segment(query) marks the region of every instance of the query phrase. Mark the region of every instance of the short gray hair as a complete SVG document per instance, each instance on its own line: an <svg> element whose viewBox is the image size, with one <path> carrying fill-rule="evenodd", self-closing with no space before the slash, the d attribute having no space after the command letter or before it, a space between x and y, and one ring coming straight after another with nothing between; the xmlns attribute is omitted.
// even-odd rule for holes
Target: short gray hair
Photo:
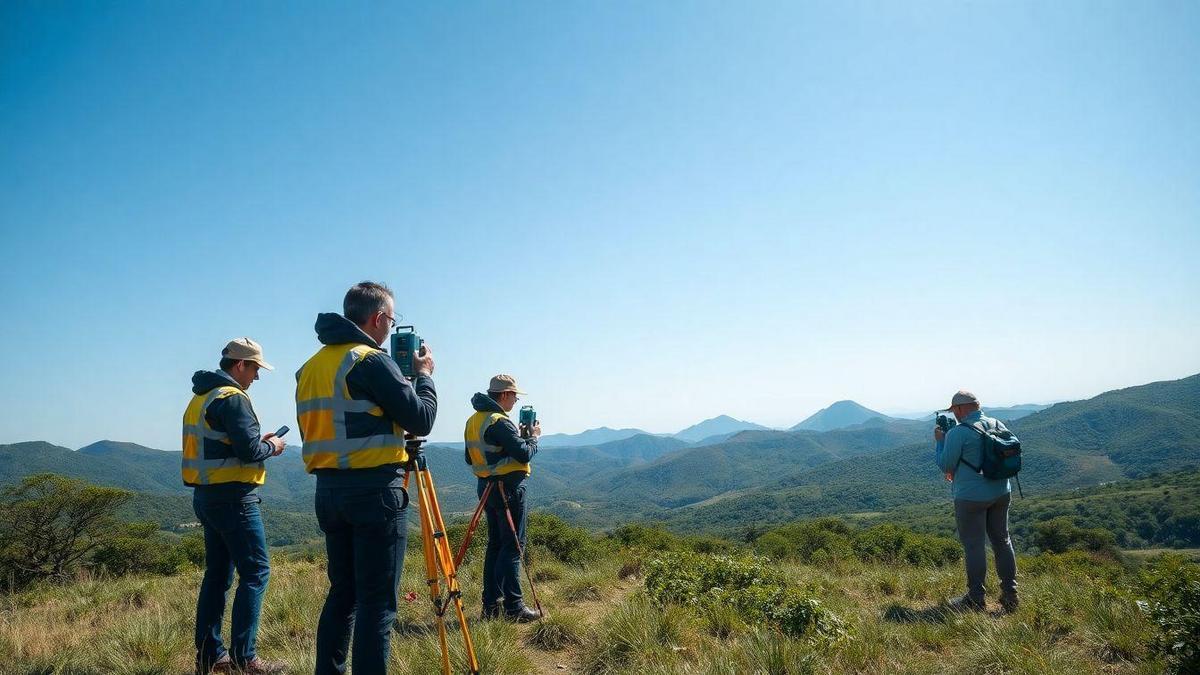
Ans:
<svg viewBox="0 0 1200 675"><path fill-rule="evenodd" d="M375 312L386 311L387 298L394 298L392 291L384 284L368 281L363 281L350 288L345 296L343 306L343 316L357 325L365 324Z"/></svg>

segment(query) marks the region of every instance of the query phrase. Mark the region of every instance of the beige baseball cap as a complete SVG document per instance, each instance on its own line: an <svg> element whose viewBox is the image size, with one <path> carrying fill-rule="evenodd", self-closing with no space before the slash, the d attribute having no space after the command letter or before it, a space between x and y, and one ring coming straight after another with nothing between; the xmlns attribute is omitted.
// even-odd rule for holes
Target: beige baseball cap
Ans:
<svg viewBox="0 0 1200 675"><path fill-rule="evenodd" d="M974 403L978 403L977 397L971 392L965 390L961 390L953 395L950 407L949 407L943 411L949 411L953 406L960 405L964 405Z"/></svg>
<svg viewBox="0 0 1200 675"><path fill-rule="evenodd" d="M221 352L222 357L232 359L249 361L253 362L266 369L273 370L274 368L263 359L261 346L253 340L247 337L242 337L230 341Z"/></svg>
<svg viewBox="0 0 1200 675"><path fill-rule="evenodd" d="M505 374L499 374L491 378L488 390L490 392L496 393L512 391L518 394L525 394L526 392L520 391L517 386L517 382L513 376Z"/></svg>

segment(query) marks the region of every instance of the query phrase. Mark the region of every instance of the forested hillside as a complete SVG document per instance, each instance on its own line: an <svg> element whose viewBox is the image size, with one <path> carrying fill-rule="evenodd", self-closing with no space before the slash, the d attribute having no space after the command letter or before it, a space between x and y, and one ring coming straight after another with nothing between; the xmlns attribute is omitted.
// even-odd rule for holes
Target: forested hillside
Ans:
<svg viewBox="0 0 1200 675"><path fill-rule="evenodd" d="M1155 383L1106 393L1092 399L1058 404L1009 424L1021 438L1025 452L1025 467L1019 478L1028 494L1046 494L1159 472L1173 472L1200 466L1200 375L1176 381ZM925 424L918 433L924 440L887 451L834 461L782 477L752 490L724 495L714 501L658 514L662 519L683 530L730 529L757 522L785 522L799 518L830 514L882 511L910 504L949 500L949 486L941 479L933 462L931 427Z"/></svg>

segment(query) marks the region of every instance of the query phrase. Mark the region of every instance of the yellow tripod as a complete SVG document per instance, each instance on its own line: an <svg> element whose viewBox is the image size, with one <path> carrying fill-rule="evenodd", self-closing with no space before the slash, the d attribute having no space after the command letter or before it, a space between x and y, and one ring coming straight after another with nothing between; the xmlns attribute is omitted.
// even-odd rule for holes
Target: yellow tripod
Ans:
<svg viewBox="0 0 1200 675"><path fill-rule="evenodd" d="M434 609L441 651L442 675L451 675L451 668L445 614L450 607L454 607L465 644L468 672L472 675L479 675L480 669L463 609L461 589L457 577L457 565L450 548L432 477L421 449L424 439L410 438L405 442L410 459L405 468L404 487L408 489L411 478L415 478L417 500L419 505L423 552L425 560L426 579Z"/></svg>

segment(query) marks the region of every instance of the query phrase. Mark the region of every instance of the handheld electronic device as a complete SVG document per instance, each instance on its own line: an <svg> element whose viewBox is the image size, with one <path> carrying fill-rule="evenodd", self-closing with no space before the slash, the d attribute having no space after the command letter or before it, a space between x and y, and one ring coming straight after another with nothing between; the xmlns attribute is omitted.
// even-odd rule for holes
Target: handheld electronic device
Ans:
<svg viewBox="0 0 1200 675"><path fill-rule="evenodd" d="M280 438L287 434L291 430L287 425L283 425L275 432L274 437Z"/></svg>
<svg viewBox="0 0 1200 675"><path fill-rule="evenodd" d="M528 406L522 406L519 415L520 424L531 428L537 423L537 415L533 406Z"/></svg>
<svg viewBox="0 0 1200 675"><path fill-rule="evenodd" d="M414 360L418 354L422 353L424 341L415 331L414 326L397 326L395 332L391 335L390 348L391 355L404 376L410 380L415 379L415 367Z"/></svg>

